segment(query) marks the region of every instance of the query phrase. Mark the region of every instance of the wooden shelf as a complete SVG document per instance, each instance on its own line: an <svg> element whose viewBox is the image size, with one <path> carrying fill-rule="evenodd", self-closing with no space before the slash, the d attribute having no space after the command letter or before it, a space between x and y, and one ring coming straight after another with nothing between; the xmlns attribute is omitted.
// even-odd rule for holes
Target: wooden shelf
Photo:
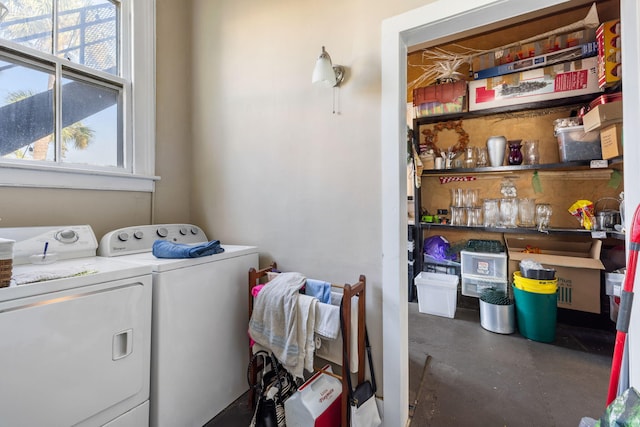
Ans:
<svg viewBox="0 0 640 427"><path fill-rule="evenodd" d="M528 165L514 165L495 167L465 168L423 170L422 176L439 175L456 175L474 173L504 173L520 171L537 170L556 170L560 171L581 170L599 170L613 168L618 168L622 166L623 162L622 156L607 161L607 168L597 167L592 168L589 161L578 161L548 164Z"/></svg>
<svg viewBox="0 0 640 427"><path fill-rule="evenodd" d="M452 113L439 115L428 116L414 119L414 130L418 130L417 126L434 123L463 119L468 119L508 113L515 113L527 110L534 110L547 109L559 107L565 107L578 106L582 104L588 105L596 95L588 94L569 98L565 98L506 106L474 111Z"/></svg>
<svg viewBox="0 0 640 427"><path fill-rule="evenodd" d="M538 231L536 228L512 227L490 227L478 226L474 227L464 226L457 226L446 224L420 222L419 225L420 230L435 230L439 229L446 230L452 230L470 232L486 232L508 234L539 234L585 236L593 236L593 233L601 233L599 232L583 229L561 228L551 228L542 232ZM603 232L607 238L613 238L621 240L625 240L625 233L609 230Z"/></svg>

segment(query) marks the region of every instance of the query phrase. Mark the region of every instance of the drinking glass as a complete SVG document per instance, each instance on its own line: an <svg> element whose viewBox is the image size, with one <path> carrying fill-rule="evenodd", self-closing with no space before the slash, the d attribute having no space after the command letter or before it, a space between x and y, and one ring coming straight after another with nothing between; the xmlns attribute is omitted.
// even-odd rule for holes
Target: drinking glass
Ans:
<svg viewBox="0 0 640 427"><path fill-rule="evenodd" d="M464 190L460 188L453 188L449 191L451 191L451 206L456 206L456 207L465 205L464 204Z"/></svg>
<svg viewBox="0 0 640 427"><path fill-rule="evenodd" d="M487 167L489 163L487 147L477 147L476 150L476 167Z"/></svg>
<svg viewBox="0 0 640 427"><path fill-rule="evenodd" d="M477 158L476 149L473 147L467 147L465 150L464 154L464 158L463 167L466 168L475 168L477 163Z"/></svg>
<svg viewBox="0 0 640 427"><path fill-rule="evenodd" d="M479 207L467 207L466 210L466 225L470 227L475 227L481 225L480 219L481 217L481 208Z"/></svg>
<svg viewBox="0 0 640 427"><path fill-rule="evenodd" d="M524 143L524 151L523 156L525 165L535 165L539 164L539 153L538 144L539 144L538 140L526 140Z"/></svg>
<svg viewBox="0 0 640 427"><path fill-rule="evenodd" d="M549 228L550 220L552 213L552 208L550 204L536 204L536 212L535 217L536 225L539 231L544 231Z"/></svg>
<svg viewBox="0 0 640 427"><path fill-rule="evenodd" d="M473 207L477 206L479 194L479 190L477 189L467 189L463 194L463 206L468 207Z"/></svg>

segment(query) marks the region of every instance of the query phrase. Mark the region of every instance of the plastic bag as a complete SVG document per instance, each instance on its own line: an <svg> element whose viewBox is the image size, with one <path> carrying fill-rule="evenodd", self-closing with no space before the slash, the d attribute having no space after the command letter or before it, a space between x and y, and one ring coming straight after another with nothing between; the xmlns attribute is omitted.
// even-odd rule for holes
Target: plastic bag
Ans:
<svg viewBox="0 0 640 427"><path fill-rule="evenodd" d="M640 396L635 388L631 387L609 404L600 419L595 425L597 427L634 427L640 425Z"/></svg>
<svg viewBox="0 0 640 427"><path fill-rule="evenodd" d="M576 217L580 221L580 225L587 230L591 230L595 222L595 218L594 205L592 201L586 200L577 200L568 210L572 216Z"/></svg>
<svg viewBox="0 0 640 427"><path fill-rule="evenodd" d="M439 235L435 235L428 238L424 241L423 249L425 254L429 255L435 259L439 261L451 259L449 255L450 245L449 241L444 237Z"/></svg>

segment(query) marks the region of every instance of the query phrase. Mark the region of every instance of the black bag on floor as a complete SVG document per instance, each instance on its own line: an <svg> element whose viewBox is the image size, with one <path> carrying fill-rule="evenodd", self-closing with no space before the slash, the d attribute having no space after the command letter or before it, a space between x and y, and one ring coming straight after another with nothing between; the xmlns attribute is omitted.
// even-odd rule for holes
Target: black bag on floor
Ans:
<svg viewBox="0 0 640 427"><path fill-rule="evenodd" d="M262 358L263 362L263 368L260 377L259 385L250 385L256 388L257 404L249 427L286 427L285 419L284 402L298 389L292 375L285 369L280 364L274 356L264 351L259 351L251 357L250 366Z"/></svg>

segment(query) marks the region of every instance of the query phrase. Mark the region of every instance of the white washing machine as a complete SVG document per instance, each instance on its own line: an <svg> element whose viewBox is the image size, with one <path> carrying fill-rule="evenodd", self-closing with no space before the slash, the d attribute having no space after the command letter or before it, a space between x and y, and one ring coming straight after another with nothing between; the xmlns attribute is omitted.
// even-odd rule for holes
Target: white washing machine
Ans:
<svg viewBox="0 0 640 427"><path fill-rule="evenodd" d="M152 255L151 250L154 241L159 239L188 244L204 243L208 241L204 232L197 226L186 224L165 224L128 227L110 232L100 240L98 255L151 266L153 281L152 342L150 421L151 426L182 427L201 427L248 390L246 373L248 362L248 269L258 267L258 249L252 246L222 245L224 253L197 258L179 259L159 259Z"/></svg>
<svg viewBox="0 0 640 427"><path fill-rule="evenodd" d="M39 426L78 426L143 427L149 423L149 388L151 317L151 268L143 265L137 266L117 260L96 257L97 241L91 226L0 228L0 237L15 240L11 286L0 289L0 425L16 427ZM48 250L43 254L45 244Z"/></svg>

